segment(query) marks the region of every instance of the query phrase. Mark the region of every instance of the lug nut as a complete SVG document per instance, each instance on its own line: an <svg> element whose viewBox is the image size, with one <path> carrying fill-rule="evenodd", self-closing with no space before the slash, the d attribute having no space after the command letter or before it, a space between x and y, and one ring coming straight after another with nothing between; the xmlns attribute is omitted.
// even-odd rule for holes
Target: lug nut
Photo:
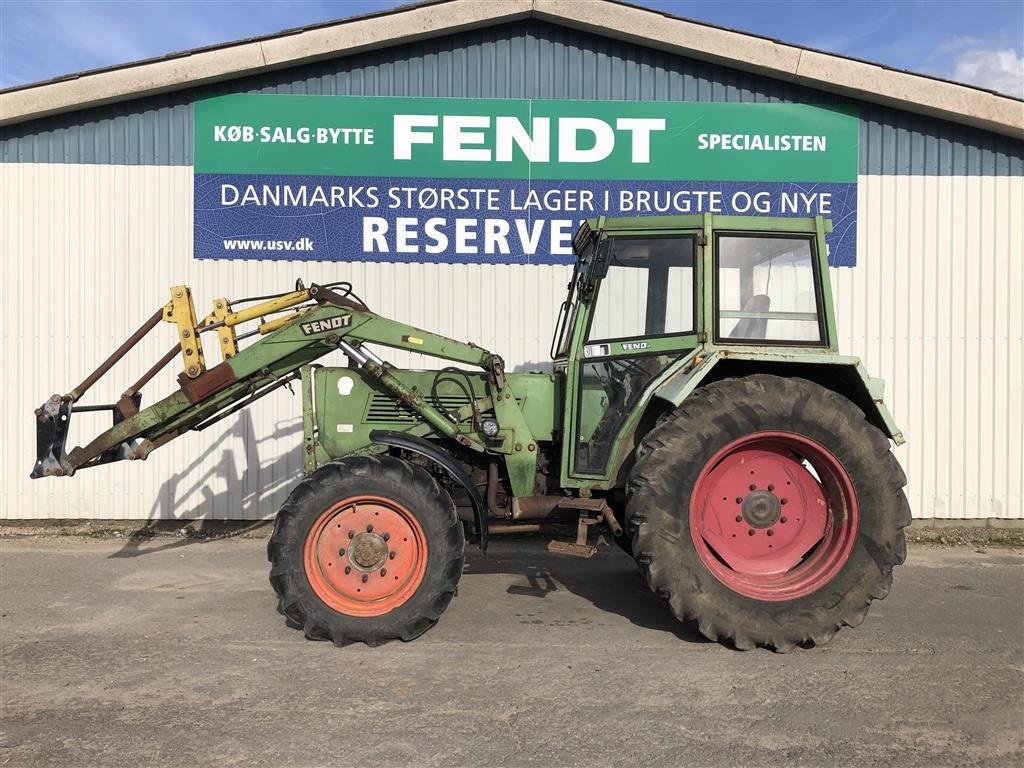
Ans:
<svg viewBox="0 0 1024 768"><path fill-rule="evenodd" d="M395 559L396 555L397 554L393 551L392 551L390 552L389 553L389 559Z"/></svg>
<svg viewBox="0 0 1024 768"><path fill-rule="evenodd" d="M752 491L756 490L756 485L752 483L748 486L750 491Z"/></svg>
<svg viewBox="0 0 1024 768"><path fill-rule="evenodd" d="M354 537L354 532L350 530L349 532L348 530L348 538L351 539Z"/></svg>
<svg viewBox="0 0 1024 768"><path fill-rule="evenodd" d="M742 504L743 499L741 498L743 497L736 497L736 503L738 504Z"/></svg>
<svg viewBox="0 0 1024 768"><path fill-rule="evenodd" d="M787 518L784 516L783 515L780 519L780 523L785 523L787 522Z"/></svg>
<svg viewBox="0 0 1024 768"><path fill-rule="evenodd" d="M350 566L346 566L344 570L344 571L346 575L351 573L351 569L352 570Z"/></svg>
<svg viewBox="0 0 1024 768"><path fill-rule="evenodd" d="M362 577L362 582L365 583L368 581L368 575L366 574L365 573Z"/></svg>
<svg viewBox="0 0 1024 768"><path fill-rule="evenodd" d="M788 503L788 499L787 498L783 498L780 500L780 504L784 505Z"/></svg>
<svg viewBox="0 0 1024 768"><path fill-rule="evenodd" d="M766 531L768 536L772 536L774 535L774 531L770 529Z"/></svg>
<svg viewBox="0 0 1024 768"><path fill-rule="evenodd" d="M372 524L368 524L366 528L366 532L368 532L368 533L373 531L373 527Z"/></svg>
<svg viewBox="0 0 1024 768"><path fill-rule="evenodd" d="M346 551L344 548L340 548L339 551L339 556L344 556L346 552Z"/></svg>
<svg viewBox="0 0 1024 768"><path fill-rule="evenodd" d="M737 515L735 518L735 521L738 522L742 522L742 517L741 515Z"/></svg>
<svg viewBox="0 0 1024 768"><path fill-rule="evenodd" d="M384 577L385 576L387 575L387 570L386 568L382 568L380 571L380 576Z"/></svg>
<svg viewBox="0 0 1024 768"><path fill-rule="evenodd" d="M774 491L775 486L773 484L769 484L767 487L767 490L770 491Z"/></svg>
<svg viewBox="0 0 1024 768"><path fill-rule="evenodd" d="M382 534L382 538L385 542L389 541L390 537L389 533L386 532Z"/></svg>
<svg viewBox="0 0 1024 768"><path fill-rule="evenodd" d="M748 531L748 535L750 536L754 536L755 535L755 531L753 529L749 529Z"/></svg>

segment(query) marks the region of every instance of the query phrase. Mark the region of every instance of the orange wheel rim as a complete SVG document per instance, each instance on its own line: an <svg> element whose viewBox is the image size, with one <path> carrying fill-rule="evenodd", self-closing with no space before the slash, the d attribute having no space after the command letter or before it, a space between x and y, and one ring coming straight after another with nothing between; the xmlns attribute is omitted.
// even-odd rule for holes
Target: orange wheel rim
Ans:
<svg viewBox="0 0 1024 768"><path fill-rule="evenodd" d="M377 496L354 496L337 502L320 515L307 536L304 548L304 568L310 585L317 596L333 610L351 616L369 617L383 615L404 604L416 591L424 579L427 563L426 537L421 526L407 507L393 500Z"/></svg>

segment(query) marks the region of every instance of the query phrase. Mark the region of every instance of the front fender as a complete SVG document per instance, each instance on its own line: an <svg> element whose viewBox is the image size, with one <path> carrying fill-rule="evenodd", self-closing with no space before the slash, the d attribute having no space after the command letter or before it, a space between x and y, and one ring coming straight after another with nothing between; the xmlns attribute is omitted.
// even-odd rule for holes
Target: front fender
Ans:
<svg viewBox="0 0 1024 768"><path fill-rule="evenodd" d="M372 430L369 436L372 442L402 449L424 456L443 468L450 476L464 487L468 494L473 507L474 521L477 526L481 550L486 552L488 531L487 515L483 502L472 481L463 470L459 463L446 451L430 440L405 433L385 430Z"/></svg>

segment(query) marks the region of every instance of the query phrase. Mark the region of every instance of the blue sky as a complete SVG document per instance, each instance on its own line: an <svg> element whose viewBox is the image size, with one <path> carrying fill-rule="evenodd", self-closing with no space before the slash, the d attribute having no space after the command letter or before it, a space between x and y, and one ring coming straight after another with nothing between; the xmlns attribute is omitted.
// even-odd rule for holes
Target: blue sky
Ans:
<svg viewBox="0 0 1024 768"><path fill-rule="evenodd" d="M813 2L742 0L712 2L681 0L633 0L639 4L678 15L906 69L972 83L1024 97L1024 3L1020 0L817 0ZM92 68L112 65L186 49L270 33L292 27L390 8L402 4L396 0L297 0L293 2L192 1L176 0L64 2L0 0L0 87L8 87Z"/></svg>

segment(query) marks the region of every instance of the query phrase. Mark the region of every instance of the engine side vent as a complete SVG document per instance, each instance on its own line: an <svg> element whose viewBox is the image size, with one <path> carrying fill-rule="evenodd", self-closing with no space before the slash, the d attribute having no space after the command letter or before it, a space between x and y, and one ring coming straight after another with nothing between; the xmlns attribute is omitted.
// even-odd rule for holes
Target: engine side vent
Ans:
<svg viewBox="0 0 1024 768"><path fill-rule="evenodd" d="M410 409L399 401L384 393L373 393L365 418L365 423L413 423L418 420L418 416ZM433 404L444 410L457 410L467 405L469 401L465 395L440 395Z"/></svg>

